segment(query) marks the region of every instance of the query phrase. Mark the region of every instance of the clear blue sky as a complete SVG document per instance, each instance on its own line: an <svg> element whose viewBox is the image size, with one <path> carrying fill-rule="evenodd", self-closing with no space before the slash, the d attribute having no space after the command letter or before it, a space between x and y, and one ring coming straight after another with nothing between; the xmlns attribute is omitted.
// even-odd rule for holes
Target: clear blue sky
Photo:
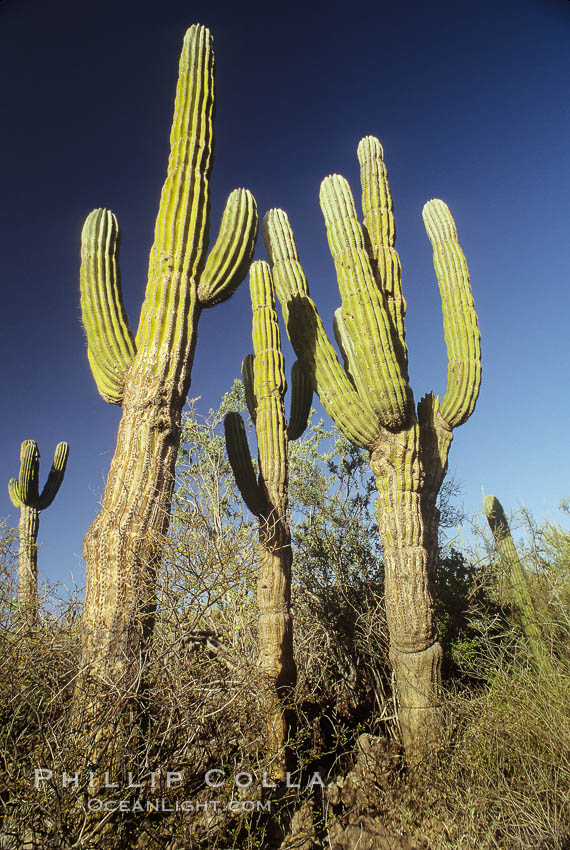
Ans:
<svg viewBox="0 0 570 850"><path fill-rule="evenodd" d="M428 198L441 197L452 208L468 263L481 327L484 363L482 391L473 418L455 432L449 467L463 486L465 508L479 510L482 488L499 496L508 510L523 502L539 516L554 515L560 499L570 494L569 422L569 176L570 4L564 0L458 0L301 3L163 1L155 4L118 0L84 3L73 0L5 0L0 6L0 74L2 90L0 266L3 291L1 349L4 412L1 419L0 514L16 524L18 515L8 499L7 480L18 472L20 441L35 438L41 450L41 479L45 481L56 442L66 439L71 446L68 470L57 500L40 518L40 571L51 578L83 582L82 537L97 510L114 445L120 410L102 402L91 376L80 318L78 283L80 231L92 208L105 205L117 214L122 231L122 282L131 324L137 326L159 196L165 173L179 52L185 29L197 21L209 27L214 37L217 70L216 159L212 180L212 222L216 228L228 193L238 185L252 189L261 213L276 205L288 211L314 298L328 327L339 298L318 202L319 181L332 171L346 175L359 198L357 143L364 134L377 134L384 146L394 201L408 312L406 322L414 396L445 389L446 362L439 297L420 209ZM249 297L246 283L230 301L202 315L191 390L204 413L229 388L251 346ZM266 256L260 240L256 256Z"/></svg>

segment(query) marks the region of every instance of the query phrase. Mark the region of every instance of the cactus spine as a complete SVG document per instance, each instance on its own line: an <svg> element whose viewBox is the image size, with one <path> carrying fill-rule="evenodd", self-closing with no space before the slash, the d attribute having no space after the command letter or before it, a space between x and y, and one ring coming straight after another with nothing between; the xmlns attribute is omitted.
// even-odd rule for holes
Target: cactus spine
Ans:
<svg viewBox="0 0 570 850"><path fill-rule="evenodd" d="M424 205L423 218L434 252L434 263L441 295L448 360L448 382L443 402L430 393L416 407L409 383L404 326L406 304L402 294L400 261L396 251L393 208L381 143L370 135L359 142L358 155L361 167L363 226L359 222L349 185L343 177L334 174L322 181L320 197L330 248L335 264L342 304L335 317L335 331L344 360L344 369L324 330L300 263L291 227L284 211L271 209L264 220L264 237L289 337L325 408L342 432L358 446L367 447L377 482L379 530L384 544L386 607L390 636L390 653L396 680L402 738L409 757L426 751L438 734L441 681L441 649L434 620L432 585L437 559L438 512L435 501L446 471L453 428L465 422L473 411L479 390L481 373L480 336L465 261L450 212L443 202L435 199Z"/></svg>
<svg viewBox="0 0 570 850"><path fill-rule="evenodd" d="M538 668L552 673L552 665L539 623L539 618L531 595L525 570L519 559L506 517L502 505L494 495L484 497L483 504L488 523L496 543L502 565L505 572L508 585L508 601L514 608L524 632Z"/></svg>
<svg viewBox="0 0 570 850"><path fill-rule="evenodd" d="M253 314L252 335L255 354L246 356L242 370L248 407L257 433L259 468L259 481L255 476L242 417L234 412L227 414L224 423L228 455L238 487L248 508L259 518L258 589L260 666L266 680L268 705L267 714L268 749L274 757L274 778L285 778L288 756L285 746L289 731L288 713L286 706L296 682L296 669L293 653L293 631L290 611L292 554L290 529L286 518L288 495L288 442L301 436L306 427L312 399L312 390L298 362L294 364L292 371L292 393L290 421L287 425L284 403L286 383L275 304L274 288L269 266L259 260L251 266L250 287Z"/></svg>
<svg viewBox="0 0 570 850"><path fill-rule="evenodd" d="M97 209L88 216L82 233L81 305L88 346L88 356L99 391L106 401L122 405L123 412L101 510L88 532L83 545L88 581L83 618L83 672L78 693L92 686L94 693L88 704L101 705L100 688L111 687L126 698L140 692L142 669L154 620L156 567L162 539L168 527L177 450L179 445L181 411L189 389L200 311L228 299L247 273L257 234L257 211L253 196L245 189L234 190L228 198L217 240L207 255L209 232L209 180L213 161L214 61L212 39L207 28L196 24L186 32L180 61L167 178L162 190L149 264L148 282L136 337L131 333L122 300L118 261L119 232L116 217L107 210Z"/></svg>
<svg viewBox="0 0 570 850"><path fill-rule="evenodd" d="M30 626L37 621L38 609L37 579L37 539L39 528L39 513L51 505L63 481L69 450L68 443L60 442L56 447L53 463L43 490L39 493L39 463L40 455L36 442L32 440L26 440L21 444L19 477L9 480L9 493L14 506L20 510L19 531L19 583L18 596L20 615Z"/></svg>

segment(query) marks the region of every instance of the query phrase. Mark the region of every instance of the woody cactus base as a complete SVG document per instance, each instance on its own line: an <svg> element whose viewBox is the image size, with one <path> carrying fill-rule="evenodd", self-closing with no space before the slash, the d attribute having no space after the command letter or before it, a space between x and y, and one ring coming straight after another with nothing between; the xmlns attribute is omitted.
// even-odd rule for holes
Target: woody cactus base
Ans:
<svg viewBox="0 0 570 850"><path fill-rule="evenodd" d="M299 438L306 428L312 400L312 390L298 362L293 365L291 414L288 426L284 406L286 383L275 304L274 288L269 266L259 260L251 266L250 287L253 316L252 338L255 353L244 358L242 372L249 412L255 425L258 446L259 476L256 480L242 417L234 412L227 414L224 423L228 455L237 484L247 506L259 519L258 586L260 666L267 686L267 751L273 758L273 777L284 779L291 757L286 746L290 730L290 711L286 706L292 699L296 678L296 668L293 653L293 627L290 609L292 552L290 531L287 519L288 485L288 442Z"/></svg>
<svg viewBox="0 0 570 850"><path fill-rule="evenodd" d="M63 480L70 446L65 442L60 442L56 447L53 463L43 490L39 493L39 465L40 455L36 442L32 440L26 440L21 444L19 477L9 480L9 494L14 506L20 510L19 531L19 578L18 595L19 611L22 618L30 625L36 622L38 614L38 597L37 538L39 530L39 514L52 504Z"/></svg>
<svg viewBox="0 0 570 850"><path fill-rule="evenodd" d="M479 391L481 371L480 338L466 262L458 242L455 224L447 207L440 199L427 202L422 215L434 253L434 264L441 295L448 360L447 388L442 402L430 392L416 406L409 383L404 324L406 305L402 292L400 260L396 251L393 207L381 143L371 135L361 140L357 150L361 168L363 223L359 222L349 183L339 175L328 176L321 185L320 198L330 248L335 264L342 303L335 316L335 334L344 359L344 369L326 334L309 291L287 215L282 210L272 209L264 220L264 238L289 337L325 409L345 436L357 445L368 449L378 488L378 521L384 549L386 609L390 640L390 655L395 675L402 739L409 758L421 757L432 747L439 734L442 653L434 620L433 586L438 550L438 514L436 499L445 474L453 429L466 421L473 412Z"/></svg>
<svg viewBox="0 0 570 850"><path fill-rule="evenodd" d="M136 337L131 333L123 304L118 264L119 232L116 217L104 208L93 211L86 220L82 235L81 306L88 344L88 356L99 391L105 400L122 406L123 412L101 510L85 537L87 585L83 617L82 671L76 700L94 711L104 708L106 693L123 700L140 694L143 687L146 653L154 625L156 569L164 536L168 528L182 408L189 390L198 323L202 310L228 299L245 276L253 253L257 229L257 212L253 195L243 188L230 193L218 237L208 255L209 217L209 180L213 161L214 63L212 39L207 28L194 24L185 35L180 61L167 177L162 191L149 263L148 282Z"/></svg>

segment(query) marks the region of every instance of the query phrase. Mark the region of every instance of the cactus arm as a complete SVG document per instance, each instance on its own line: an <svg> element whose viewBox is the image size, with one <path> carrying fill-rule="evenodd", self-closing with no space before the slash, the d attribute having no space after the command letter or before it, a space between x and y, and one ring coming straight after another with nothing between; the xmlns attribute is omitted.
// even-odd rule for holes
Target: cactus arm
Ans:
<svg viewBox="0 0 570 850"><path fill-rule="evenodd" d="M244 387L246 405L252 421L255 425L257 413L257 400L254 391L254 370L253 372L255 354L247 354L242 363L242 379Z"/></svg>
<svg viewBox="0 0 570 850"><path fill-rule="evenodd" d="M310 381L303 368L301 363L297 360L293 365L291 372L291 399L290 414L287 429L287 436L289 441L297 440L304 432L307 426L311 408L313 393L312 387Z"/></svg>
<svg viewBox="0 0 570 850"><path fill-rule="evenodd" d="M311 381L313 390L317 392L324 408L347 438L363 448L372 444L379 431L378 423L362 402L341 365L335 351L327 337L314 303L310 297L305 275L299 261L293 234L286 214L281 210L269 210L264 220L263 236L267 252L271 262L276 291L279 297L288 334L296 353Z"/></svg>
<svg viewBox="0 0 570 850"><path fill-rule="evenodd" d="M205 27L194 25L186 32L181 53L172 127L170 138L171 145L167 177L162 190L149 263L148 282L136 338L138 353L137 359L151 392L165 379L185 383L187 363L191 356L194 335L189 330L196 311L196 285L208 242L209 189L208 184L213 158L214 63L212 36Z"/></svg>
<svg viewBox="0 0 570 850"><path fill-rule="evenodd" d="M361 168L362 206L364 217L363 228L370 261L378 287L384 294L394 330L393 338L394 344L399 346L398 356L403 370L407 369L407 354L404 323L406 303L402 293L401 276L401 266L398 254L394 248L396 235L392 198L388 182L386 167L383 158L383 149L378 139L372 136L366 136L358 145L357 153Z"/></svg>
<svg viewBox="0 0 570 850"><path fill-rule="evenodd" d="M198 298L204 307L210 307L229 298L246 275L253 255L256 240L258 220L256 202L249 190L237 189L230 194L225 209L218 237L208 257L198 288Z"/></svg>
<svg viewBox="0 0 570 850"><path fill-rule="evenodd" d="M224 419L225 438L229 461L239 490L248 508L254 515L259 516L266 510L267 504L262 490L257 481L250 454L245 428L242 417L236 412L229 412Z"/></svg>
<svg viewBox="0 0 570 850"><path fill-rule="evenodd" d="M9 496L15 508L21 508L23 503L20 498L19 491L19 484L18 479L14 478L9 480L8 486Z"/></svg>
<svg viewBox="0 0 570 850"><path fill-rule="evenodd" d="M532 599L524 569L519 559L506 517L502 505L494 495L488 495L482 500L488 523L496 543L503 566L506 572L511 595L511 602L514 606L538 667L548 671L552 671L552 665L538 621L537 613Z"/></svg>
<svg viewBox="0 0 570 850"><path fill-rule="evenodd" d="M64 477L69 451L69 445L65 442L60 442L56 447L54 458L51 469L46 482L38 500L38 509L43 510L51 505L60 487Z"/></svg>
<svg viewBox="0 0 570 850"><path fill-rule="evenodd" d="M335 265L342 302L342 314L346 331L353 344L353 377L361 399L365 399L383 426L392 429L399 428L409 420L412 404L405 365L398 362L397 352L393 344L391 322L384 295L377 287L366 250L363 232L358 221L353 197L347 181L339 175L331 175L322 181L320 195L320 202L326 225L329 245Z"/></svg>
<svg viewBox="0 0 570 850"><path fill-rule="evenodd" d="M448 360L447 388L440 408L441 415L452 428L463 424L473 412L479 393L481 378L481 352L479 327L470 285L467 264L457 238L455 223L446 204L439 200L431 200L423 208L423 218L427 233L433 247L434 265L441 295L444 329Z"/></svg>
<svg viewBox="0 0 570 850"><path fill-rule="evenodd" d="M88 216L83 227L82 236L80 285L82 318L87 337L89 361L99 392L108 403L121 404L123 395L124 375L135 357L135 348L122 299L118 258L120 235L117 220L112 212L102 209L96 209Z"/></svg>

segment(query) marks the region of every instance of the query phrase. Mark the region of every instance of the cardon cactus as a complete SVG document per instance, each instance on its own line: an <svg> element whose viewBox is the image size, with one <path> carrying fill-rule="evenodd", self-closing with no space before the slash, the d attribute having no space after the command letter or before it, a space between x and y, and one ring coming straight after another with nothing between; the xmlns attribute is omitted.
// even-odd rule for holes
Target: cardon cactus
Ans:
<svg viewBox="0 0 570 850"><path fill-rule="evenodd" d="M481 372L480 337L465 258L458 243L455 225L447 206L439 199L427 202L422 215L434 252L434 264L441 294L448 359L448 385L442 402L430 392L416 407L409 383L404 326L406 304L402 294L400 261L395 246L393 206L380 142L370 135L359 143L364 223L360 224L349 185L341 175L328 176L321 185L320 200L343 303L335 315L335 331L344 360L344 369L324 330L300 264L291 226L284 211L272 209L264 220L264 237L289 336L323 405L341 431L357 445L368 449L378 488L378 522L384 548L386 608L390 637L390 654L396 681L402 737L408 755L427 751L438 732L441 682L441 649L434 620L432 586L437 559L438 512L435 501L446 471L453 428L465 422L473 411L479 391Z"/></svg>
<svg viewBox="0 0 570 850"><path fill-rule="evenodd" d="M209 221L209 180L213 161L214 61L212 38L207 28L196 24L186 32L180 61L167 177L162 191L149 263L148 282L136 337L131 333L122 300L118 262L119 232L115 215L98 208L87 217L82 233L81 304L90 364L99 390L106 402L122 405L123 412L101 510L87 533L84 544L87 584L83 618L83 655L79 694L92 685L90 705L102 704L99 689L109 687L122 696L137 695L141 686L141 674L154 621L156 567L169 519L182 409L189 390L198 323L202 310L228 299L248 272L257 234L257 211L253 196L245 189L234 190L228 198L217 239L208 255Z"/></svg>
<svg viewBox="0 0 570 850"><path fill-rule="evenodd" d="M288 442L299 438L306 427L312 400L312 388L298 361L292 367L291 416L287 425L284 403L286 384L272 277L268 264L257 260L251 267L250 286L253 315L252 332L254 355L246 355L242 369L247 405L257 433L259 469L259 480L255 475L242 417L234 411L226 415L224 423L228 455L238 487L248 508L258 517L260 535L258 586L260 666L267 686L267 716L268 750L274 757L273 770L275 778L284 778L287 767L288 755L286 746L290 725L286 705L296 681L296 668L293 655L293 633L290 609L292 552L290 531L286 516L288 497Z"/></svg>
<svg viewBox="0 0 570 850"><path fill-rule="evenodd" d="M482 502L489 526L495 540L502 565L506 575L508 590L507 601L513 608L527 639L538 668L547 671L552 671L552 664L539 622L539 616L532 598L527 577L518 555L502 505L494 495L487 495Z"/></svg>
<svg viewBox="0 0 570 850"><path fill-rule="evenodd" d="M9 480L9 493L14 506L20 510L19 531L19 587L18 591L19 609L21 615L31 626L37 619L38 608L37 589L38 574L37 569L37 539L39 528L39 513L51 505L63 481L70 446L65 442L60 442L56 447L51 469L43 489L39 493L39 465L40 455L36 441L26 440L21 444L19 477Z"/></svg>

